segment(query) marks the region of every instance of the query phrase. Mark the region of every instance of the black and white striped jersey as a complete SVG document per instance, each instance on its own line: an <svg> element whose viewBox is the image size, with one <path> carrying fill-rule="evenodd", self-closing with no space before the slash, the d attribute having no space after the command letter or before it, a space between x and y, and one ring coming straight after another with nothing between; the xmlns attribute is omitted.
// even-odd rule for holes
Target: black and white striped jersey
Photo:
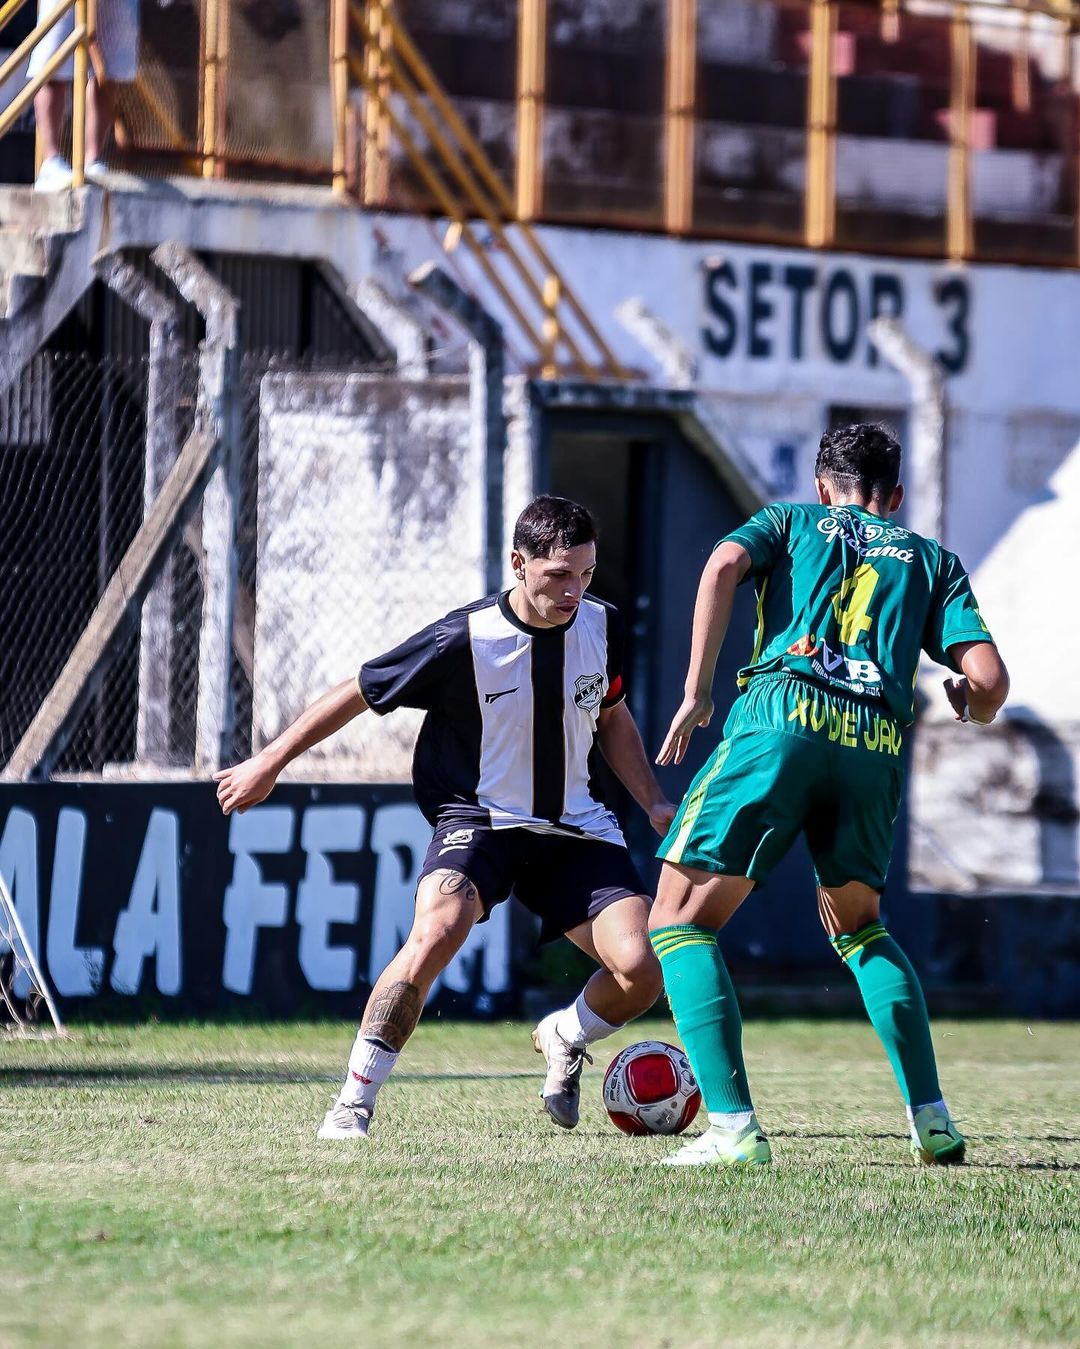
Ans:
<svg viewBox="0 0 1080 1349"><path fill-rule="evenodd" d="M454 611L380 657L363 664L358 687L371 708L381 715L400 707L420 708L427 712L415 747L412 776L418 805L430 822L454 805L487 811L493 828L526 827L580 833L620 844L624 842L616 818L590 791L588 758L594 744L599 710L622 700L622 632L617 609L586 594L569 624L545 629L530 627L516 617L504 592Z"/></svg>

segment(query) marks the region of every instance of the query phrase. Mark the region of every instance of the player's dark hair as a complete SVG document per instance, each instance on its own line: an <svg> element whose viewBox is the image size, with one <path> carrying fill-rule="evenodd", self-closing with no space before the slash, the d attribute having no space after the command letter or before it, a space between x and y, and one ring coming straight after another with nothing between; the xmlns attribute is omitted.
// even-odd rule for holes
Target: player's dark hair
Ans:
<svg viewBox="0 0 1080 1349"><path fill-rule="evenodd" d="M596 524L590 512L578 503L562 497L542 495L530 502L516 522L513 537L513 548L532 558L548 558L558 549L568 549L594 541L597 536Z"/></svg>
<svg viewBox="0 0 1080 1349"><path fill-rule="evenodd" d="M869 423L857 423L838 428L823 435L815 465L815 476L826 478L843 492L855 494L865 499L887 498L900 481L901 447L893 432L887 426Z"/></svg>

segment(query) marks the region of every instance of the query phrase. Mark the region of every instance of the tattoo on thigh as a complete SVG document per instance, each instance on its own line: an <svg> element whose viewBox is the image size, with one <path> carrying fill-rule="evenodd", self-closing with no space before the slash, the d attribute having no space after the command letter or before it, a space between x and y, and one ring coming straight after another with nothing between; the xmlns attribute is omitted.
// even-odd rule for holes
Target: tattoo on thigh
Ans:
<svg viewBox="0 0 1080 1349"><path fill-rule="evenodd" d="M422 1010L419 991L416 985L406 982L397 982L380 993L367 1010L362 1029L366 1037L378 1041L392 1052L399 1052L415 1028Z"/></svg>
<svg viewBox="0 0 1080 1349"><path fill-rule="evenodd" d="M475 886L464 874L457 872L448 872L442 878L439 884L439 893L447 896L460 895L469 900L478 900L479 896Z"/></svg>

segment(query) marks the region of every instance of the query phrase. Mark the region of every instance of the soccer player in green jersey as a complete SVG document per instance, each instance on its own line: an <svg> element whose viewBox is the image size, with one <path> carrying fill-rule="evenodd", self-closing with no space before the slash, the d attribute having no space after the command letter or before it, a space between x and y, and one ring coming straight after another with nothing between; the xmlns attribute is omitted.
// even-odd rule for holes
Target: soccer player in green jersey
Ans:
<svg viewBox="0 0 1080 1349"><path fill-rule="evenodd" d="M770 1146L755 1116L742 1053L742 1025L734 989L717 942L717 933L803 831L809 845L817 878L819 915L834 947L854 975L872 1024L882 1041L907 1106L913 1155L927 1164L962 1162L965 1145L942 1099L925 1001L914 970L879 918L901 792L903 741L914 714L914 687L921 650L959 675L945 684L957 720L988 724L1008 694L1008 675L980 613L961 562L937 542L888 523L902 502L899 444L885 428L860 423L824 435L814 471L819 505L773 504L718 544L704 570L697 595L685 695L656 761L681 763L693 731L713 716L711 687L738 583L752 577L757 591L757 627L752 656L738 678L740 691L725 725L723 741L696 776L657 854L665 861L649 927L674 1017L706 1103L711 1127L664 1162L676 1165L767 1163Z"/></svg>

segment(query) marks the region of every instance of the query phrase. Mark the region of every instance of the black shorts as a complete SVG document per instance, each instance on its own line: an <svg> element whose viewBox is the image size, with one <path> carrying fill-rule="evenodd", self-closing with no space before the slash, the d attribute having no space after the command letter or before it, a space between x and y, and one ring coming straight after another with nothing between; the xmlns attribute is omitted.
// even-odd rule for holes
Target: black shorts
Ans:
<svg viewBox="0 0 1080 1349"><path fill-rule="evenodd" d="M441 815L421 868L420 879L443 868L464 874L476 887L487 919L492 908L513 894L542 921L541 942L553 940L592 918L620 899L645 893L638 871L626 847L592 838L542 832L516 827L494 830L488 821L456 812Z"/></svg>

